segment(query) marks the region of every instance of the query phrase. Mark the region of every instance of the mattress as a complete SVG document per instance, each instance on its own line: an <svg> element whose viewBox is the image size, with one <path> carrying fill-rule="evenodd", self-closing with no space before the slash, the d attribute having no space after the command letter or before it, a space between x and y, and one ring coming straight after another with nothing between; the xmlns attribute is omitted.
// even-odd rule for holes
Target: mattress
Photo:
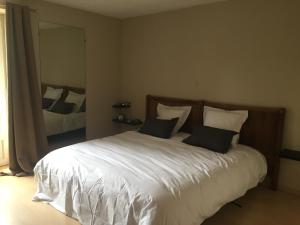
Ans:
<svg viewBox="0 0 300 225"><path fill-rule="evenodd" d="M63 213L79 220L82 225L191 225L198 225L218 211L223 205L244 195L247 190L256 186L266 175L267 169L265 158L258 151L246 146L238 145L226 154L220 154L202 148L191 146L181 142L185 135L180 134L170 139L162 139L132 131L100 139L93 140L62 148L52 152L39 161L34 169L35 176L37 183L37 191L32 200L37 201L46 201Z"/></svg>
<svg viewBox="0 0 300 225"><path fill-rule="evenodd" d="M49 136L59 134L79 129L85 127L85 112L74 113L66 114L60 114L52 112L45 110L43 110L44 119L46 128L46 132L47 136Z"/></svg>

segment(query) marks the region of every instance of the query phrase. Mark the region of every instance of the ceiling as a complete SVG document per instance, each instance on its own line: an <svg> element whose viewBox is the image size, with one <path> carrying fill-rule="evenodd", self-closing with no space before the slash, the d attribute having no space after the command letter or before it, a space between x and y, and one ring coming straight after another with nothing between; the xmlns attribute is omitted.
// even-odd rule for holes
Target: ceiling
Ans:
<svg viewBox="0 0 300 225"><path fill-rule="evenodd" d="M93 12L112 17L119 18L126 18L139 16L178 9L190 7L197 5L205 4L209 4L217 2L225 1L227 0L46 0L46 1L75 8L88 11Z"/></svg>

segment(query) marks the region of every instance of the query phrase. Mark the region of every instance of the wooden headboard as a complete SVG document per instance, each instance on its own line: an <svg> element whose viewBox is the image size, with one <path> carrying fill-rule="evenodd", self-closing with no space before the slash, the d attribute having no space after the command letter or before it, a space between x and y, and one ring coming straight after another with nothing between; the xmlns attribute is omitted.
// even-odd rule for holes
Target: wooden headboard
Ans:
<svg viewBox="0 0 300 225"><path fill-rule="evenodd" d="M146 118L151 117L156 117L157 112L156 109L158 103L173 106L179 106L190 105L192 106L192 110L186 122L180 131L191 132L194 127L203 124L203 109L204 105L220 108L227 110L248 110L249 115L247 120L243 126L240 135L239 143L250 146L261 152L266 158L268 166L268 172L267 177L264 183L273 189L277 189L279 168L280 162L279 153L282 148L283 127L284 123L285 112L285 108L261 107L240 105L236 105L212 102L201 100L189 100L166 97L153 96L149 95L146 98Z"/></svg>

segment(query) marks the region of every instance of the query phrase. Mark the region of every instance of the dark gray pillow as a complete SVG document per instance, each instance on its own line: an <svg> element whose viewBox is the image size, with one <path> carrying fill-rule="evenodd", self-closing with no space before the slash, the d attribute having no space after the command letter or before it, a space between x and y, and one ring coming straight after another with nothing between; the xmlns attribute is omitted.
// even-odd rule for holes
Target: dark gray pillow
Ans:
<svg viewBox="0 0 300 225"><path fill-rule="evenodd" d="M231 146L231 144L233 136L237 134L237 132L233 131L220 129L206 126L202 126L194 129L192 135L183 140L184 143L195 146L204 148L220 153L227 153Z"/></svg>
<svg viewBox="0 0 300 225"><path fill-rule="evenodd" d="M43 98L42 101L42 109L48 109L54 102L54 100L52 99L47 98Z"/></svg>
<svg viewBox="0 0 300 225"><path fill-rule="evenodd" d="M166 139L171 137L172 132L178 120L178 118L175 118L170 120L166 120L154 118L150 118L146 120L143 126L139 131L141 133L146 134L157 137L164 138Z"/></svg>
<svg viewBox="0 0 300 225"><path fill-rule="evenodd" d="M50 111L53 112L61 114L68 114L73 112L75 105L74 103L68 103L61 101L57 101Z"/></svg>

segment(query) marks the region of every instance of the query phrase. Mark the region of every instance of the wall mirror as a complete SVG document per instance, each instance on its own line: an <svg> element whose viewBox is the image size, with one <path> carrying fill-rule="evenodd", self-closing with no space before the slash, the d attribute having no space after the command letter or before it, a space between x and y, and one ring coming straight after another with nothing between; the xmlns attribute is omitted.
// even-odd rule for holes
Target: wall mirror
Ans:
<svg viewBox="0 0 300 225"><path fill-rule="evenodd" d="M86 100L85 96L86 76L85 41L85 34L84 29L63 25L40 21L39 24L39 46L40 74L41 88L43 99L42 105L46 130L48 142L50 150L80 142L85 140L86 115L85 104Z"/></svg>

